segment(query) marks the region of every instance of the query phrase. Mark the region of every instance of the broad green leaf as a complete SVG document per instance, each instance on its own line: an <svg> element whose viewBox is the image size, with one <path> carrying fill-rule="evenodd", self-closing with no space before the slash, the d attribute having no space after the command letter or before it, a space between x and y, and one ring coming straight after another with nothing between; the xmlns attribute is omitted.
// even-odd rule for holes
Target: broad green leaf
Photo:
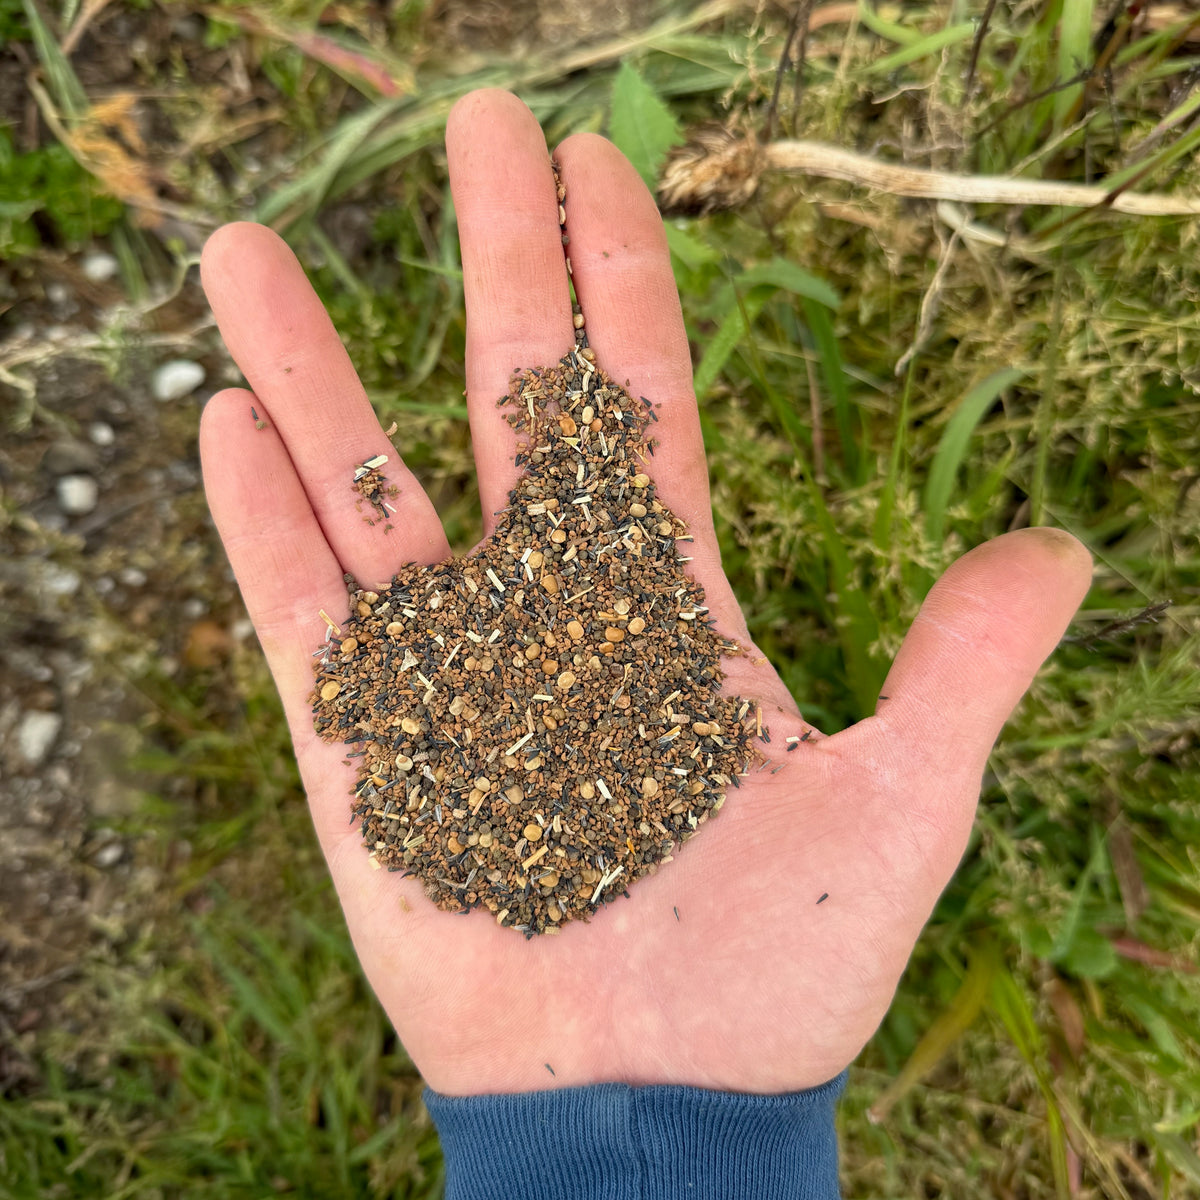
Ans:
<svg viewBox="0 0 1200 1200"><path fill-rule="evenodd" d="M1112 944L1108 939L1091 927L1085 927L1077 931L1068 950L1057 960L1065 971L1078 978L1085 979L1099 979L1111 974L1119 965L1119 958Z"/></svg>
<svg viewBox="0 0 1200 1200"><path fill-rule="evenodd" d="M683 140L679 126L667 106L630 63L623 62L613 81L609 130L612 140L630 161L652 191L656 185L659 168L669 148Z"/></svg>
<svg viewBox="0 0 1200 1200"><path fill-rule="evenodd" d="M932 463L925 491L924 504L927 533L932 542L939 545L944 538L946 512L953 491L958 470L963 461L974 430L999 395L1008 387L1027 373L1022 368L1005 368L990 375L970 390L947 423Z"/></svg>

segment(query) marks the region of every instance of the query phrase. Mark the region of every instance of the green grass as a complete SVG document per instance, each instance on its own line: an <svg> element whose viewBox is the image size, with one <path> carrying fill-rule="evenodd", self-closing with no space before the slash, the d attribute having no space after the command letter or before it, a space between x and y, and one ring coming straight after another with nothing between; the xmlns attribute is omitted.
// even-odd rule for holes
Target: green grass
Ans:
<svg viewBox="0 0 1200 1200"><path fill-rule="evenodd" d="M854 1069L840 1120L847 1196L1200 1196L1200 918L1198 702L1200 275L1194 222L978 207L974 219L1022 236L1021 250L951 242L932 205L859 192L845 184L769 180L744 212L670 223L671 245L696 361L723 559L758 639L811 719L832 731L868 714L888 664L931 581L965 548L1030 520L1061 525L1096 554L1097 580L1078 623L1043 672L994 753L970 850L920 942L890 1014ZM225 682L240 702L214 711L187 690L161 691L138 766L164 782L145 807L147 854L185 835L196 848L146 942L88 976L98 1014L83 1049L49 1046L42 1090L0 1104L0 1148L13 1195L77 1195L182 1196L260 1194L429 1196L441 1170L411 1070L360 980L342 928L329 929L330 896L286 762L286 739L260 665L248 658ZM732 16L697 29L663 7L653 38L565 73L550 55L517 68L499 57L456 64L408 9L408 37L426 38L412 93L379 103L285 49L220 24L211 41L257 54L287 116L273 160L252 177L234 140L221 189L197 166L191 202L232 215L244 201L285 226L345 335L384 422L400 421L406 458L433 494L457 548L473 542L478 516L460 391L464 333L455 228L437 143L452 98L484 81L517 87L557 138L572 128L604 128L617 63L628 60L681 124L733 107L762 114L783 29L751 31ZM1091 3L1060 0L1039 10L996 11L980 45L972 91L965 84L982 5L863 12L854 35L813 34L799 108L785 80L782 129L861 148L936 144L939 168L1078 180L1148 171L1138 187L1197 191L1189 97L1173 89L1194 63L1163 33L1131 32L1099 83L1069 82L1095 59ZM347 257L330 231L347 202L372 215L366 246ZM1174 604L1160 619L1092 640L1106 626L1163 599ZM285 849L296 861L282 878L258 866ZM388 29L361 35L386 54ZM862 224L818 202L858 207ZM889 1105L878 1124L866 1118L883 1093Z"/></svg>

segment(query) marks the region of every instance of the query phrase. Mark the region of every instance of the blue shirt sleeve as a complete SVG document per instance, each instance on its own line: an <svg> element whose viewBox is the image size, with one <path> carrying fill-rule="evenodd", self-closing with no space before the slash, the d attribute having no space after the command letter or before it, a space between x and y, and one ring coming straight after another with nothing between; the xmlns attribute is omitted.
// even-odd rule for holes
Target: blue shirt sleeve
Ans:
<svg viewBox="0 0 1200 1200"><path fill-rule="evenodd" d="M446 1200L734 1200L836 1200L840 1196L833 1110L846 1081L846 1073L815 1089L778 1095L728 1093L683 1086L632 1086L611 1083L508 1095L449 1097L426 1090L423 1097L440 1135L447 1173Z"/></svg>

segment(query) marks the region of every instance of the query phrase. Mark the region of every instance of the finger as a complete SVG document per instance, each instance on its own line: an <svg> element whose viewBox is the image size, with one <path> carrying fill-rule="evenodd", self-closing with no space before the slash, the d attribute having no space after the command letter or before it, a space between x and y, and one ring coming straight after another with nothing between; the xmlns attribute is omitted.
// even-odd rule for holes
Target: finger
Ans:
<svg viewBox="0 0 1200 1200"><path fill-rule="evenodd" d="M403 562L436 562L448 557L449 547L433 506L384 435L338 335L290 248L272 230L252 223L237 223L218 229L205 246L201 263L203 284L228 349L249 382L266 418L277 430L316 519L340 565L367 585L384 585ZM352 489L354 466L381 453L390 457L382 472L399 493L388 501L397 511L388 521L370 528L364 520L374 515L369 503L357 499Z"/></svg>
<svg viewBox="0 0 1200 1200"><path fill-rule="evenodd" d="M447 123L446 141L449 171L461 243L467 324L467 399L486 535L490 535L518 475L514 464L517 438L495 402L506 393L513 369L553 365L574 345L570 303L550 157L540 127L528 108L508 92L484 90L468 94L454 106Z"/></svg>
<svg viewBox="0 0 1200 1200"><path fill-rule="evenodd" d="M559 145L556 155L568 194L566 205L572 275L586 321L587 336L600 364L615 380L656 404L659 421L650 429L659 442L649 469L657 478L661 498L699 534L712 526L707 469L692 376L691 358L663 224L652 197L630 162L608 140L591 133L574 135Z"/></svg>
<svg viewBox="0 0 1200 1200"><path fill-rule="evenodd" d="M692 379L691 357L663 224L654 201L635 169L613 144L596 134L577 134L563 141L555 154L567 192L566 208L572 275L586 321L587 336L599 363L617 383L628 386L634 397L648 397L659 419L648 430L658 443L646 470L654 478L660 500L686 521L695 539L689 551L693 574L705 587L706 601L721 631L743 644L750 644L744 618L724 575L712 518L706 459Z"/></svg>
<svg viewBox="0 0 1200 1200"><path fill-rule="evenodd" d="M205 406L200 427L200 448L205 489L211 512L282 699L298 752L316 740L307 699L313 687L312 652L320 645L327 627L319 615L322 608L338 621L346 612L346 592L341 565L329 546L282 441L274 428L256 429L247 408L260 402L252 393L233 388L213 396Z"/></svg>
<svg viewBox="0 0 1200 1200"><path fill-rule="evenodd" d="M1059 529L1032 528L1004 535L981 545L955 562L930 591L900 650L883 687L876 718L894 736L895 745L917 749L943 776L963 772L977 781L998 734L1045 659L1052 652L1090 587L1091 557L1077 540Z"/></svg>

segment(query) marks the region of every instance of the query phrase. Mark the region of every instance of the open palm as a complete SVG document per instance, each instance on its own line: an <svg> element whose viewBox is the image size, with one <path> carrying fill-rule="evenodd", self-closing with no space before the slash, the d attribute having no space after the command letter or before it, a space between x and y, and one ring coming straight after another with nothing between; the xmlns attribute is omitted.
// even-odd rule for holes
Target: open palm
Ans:
<svg viewBox="0 0 1200 1200"><path fill-rule="evenodd" d="M570 255L591 343L608 373L661 404L655 471L660 498L692 526L694 563L718 631L748 649L727 663L729 691L761 702L781 771L753 773L676 861L591 920L527 942L481 911L452 916L427 901L417 880L370 870L357 826L346 824L354 776L341 747L319 741L311 725L312 652L325 631L317 612L346 613L344 572L364 586L385 585L402 562L442 562L450 552L434 508L384 436L333 326L290 251L269 229L240 223L220 230L205 248L202 277L226 343L254 391L222 391L205 408L200 442L210 505L285 704L316 828L366 974L426 1081L439 1092L463 1095L610 1081L683 1084L752 1092L790 1091L821 1083L843 1070L879 1025L917 936L966 845L986 757L998 732L1088 588L1089 558L1075 540L1053 530L1024 530L983 545L957 562L930 593L890 673L878 714L833 738L812 737L785 754L785 737L809 731L779 678L754 647L720 564L686 340L663 230L652 200L630 164L604 139L586 134L568 138L555 154L568 192ZM516 478L514 434L495 407L514 367L553 364L574 342L553 182L541 131L524 105L504 92L478 92L461 100L448 121L447 150L461 236L468 321L468 404L484 514L501 509ZM401 487L392 535L366 525L347 492L352 466L377 453L389 453L388 479ZM256 430L250 404L268 424Z"/></svg>

